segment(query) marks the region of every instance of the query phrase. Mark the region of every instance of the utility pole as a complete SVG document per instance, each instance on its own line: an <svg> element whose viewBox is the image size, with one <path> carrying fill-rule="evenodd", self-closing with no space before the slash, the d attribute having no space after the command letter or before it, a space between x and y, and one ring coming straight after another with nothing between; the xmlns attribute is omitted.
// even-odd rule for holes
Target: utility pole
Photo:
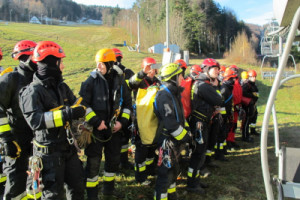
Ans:
<svg viewBox="0 0 300 200"><path fill-rule="evenodd" d="M130 17L130 29L131 41L131 45L132 43L132 22Z"/></svg>
<svg viewBox="0 0 300 200"><path fill-rule="evenodd" d="M137 49L138 47L137 51L140 52L140 26L139 17L139 13L137 10L137 15L138 29L138 44Z"/></svg>
<svg viewBox="0 0 300 200"><path fill-rule="evenodd" d="M220 56L220 38L221 34L219 34L218 37L218 53Z"/></svg>
<svg viewBox="0 0 300 200"><path fill-rule="evenodd" d="M50 9L51 11L51 25L53 25L52 10L52 8Z"/></svg>
<svg viewBox="0 0 300 200"><path fill-rule="evenodd" d="M231 46L232 48L231 41L232 37L230 37L229 41L230 53L231 51Z"/></svg>
<svg viewBox="0 0 300 200"><path fill-rule="evenodd" d="M168 0L166 0L166 48L169 49L169 9Z"/></svg>
<svg viewBox="0 0 300 200"><path fill-rule="evenodd" d="M10 22L12 22L12 9L10 9Z"/></svg>

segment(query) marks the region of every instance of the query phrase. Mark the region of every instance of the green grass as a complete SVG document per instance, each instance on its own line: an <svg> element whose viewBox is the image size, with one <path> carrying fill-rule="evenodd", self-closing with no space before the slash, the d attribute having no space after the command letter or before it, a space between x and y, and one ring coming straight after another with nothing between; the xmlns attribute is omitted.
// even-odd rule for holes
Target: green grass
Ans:
<svg viewBox="0 0 300 200"><path fill-rule="evenodd" d="M63 75L66 81L77 96L81 84L95 67L94 57L97 51L102 48L109 48L118 47L123 53L124 57L123 64L136 72L140 69L142 59L149 56L154 57L159 62L161 62L162 55L145 53L129 52L126 47L122 46L124 40L129 41L131 36L122 29L113 27L97 26L58 26L34 25L14 23L8 24L0 23L0 46L4 54L4 57L0 64L4 66L18 64L10 56L15 43L21 40L26 39L37 41L50 40L57 42L64 50L67 56L64 60L65 68ZM178 188L180 199L207 199L211 200L260 199L266 199L260 161L260 139L256 136L254 144L239 142L241 150L235 151L226 157L231 161L223 163L217 162L220 167L211 169L213 175L202 180L210 185L210 187L205 195L198 196L189 194L184 191L186 175L184 169L182 178L178 183ZM278 93L276 102L277 114L280 131L281 143L290 146L295 146L299 143L300 117L300 98L299 87L300 81L297 79L288 82L282 86ZM134 172L127 172L117 177L117 187L125 193L128 200L139 199L151 199L153 192L153 186L149 187L139 186L134 182ZM254 69L259 73L257 82L260 92L260 97L258 103L258 132L261 125L266 104L273 80L262 80L260 74L260 70L259 66L238 65L242 70ZM278 173L277 162L274 151L274 139L272 135L272 118L270 122L269 141L268 145L270 172L272 176ZM202 60L196 59L191 59L189 64L200 64ZM223 64L233 64L228 63L224 60L218 60ZM272 68L264 68L264 70L275 70ZM240 138L239 130L236 138Z"/></svg>

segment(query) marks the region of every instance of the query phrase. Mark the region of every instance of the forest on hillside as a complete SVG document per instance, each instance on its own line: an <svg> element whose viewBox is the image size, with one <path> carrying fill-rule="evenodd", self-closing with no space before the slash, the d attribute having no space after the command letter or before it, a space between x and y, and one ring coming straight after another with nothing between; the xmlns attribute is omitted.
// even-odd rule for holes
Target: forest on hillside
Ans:
<svg viewBox="0 0 300 200"><path fill-rule="evenodd" d="M141 49L145 50L152 45L166 41L166 0L137 0L132 9L122 9L118 7L89 6L78 4L70 0L0 0L0 20L19 22L28 22L30 18L35 15L39 18L45 17L67 21L76 21L84 17L98 20L102 20L104 25L124 27L131 36L131 41L127 42L132 45L137 43L137 13L139 14L140 26ZM182 49L186 49L197 54L221 54L229 50L232 43L239 32L245 31L254 49L258 50L260 37L259 33L252 32L248 26L243 21L239 21L234 12L229 8L222 7L213 0L169 0L169 38L170 44L178 44Z"/></svg>
<svg viewBox="0 0 300 200"><path fill-rule="evenodd" d="M219 4L212 0L169 0L169 24L170 34L169 39L171 44L176 44L183 48L187 49L197 54L208 54L212 52L216 53L221 52L221 54L230 48L230 45L239 32L245 31L254 49L258 49L259 39L259 34L253 33L247 25L242 21L238 20L234 12L229 8L221 7ZM144 45L144 48L149 47L159 42L164 42L166 37L165 31L166 27L166 13L165 8L166 0L137 0L132 10L128 10L120 9L115 20L111 20L111 25L115 25L126 28L131 33L136 36L137 11L139 13L140 25L141 44Z"/></svg>
<svg viewBox="0 0 300 200"><path fill-rule="evenodd" d="M68 21L75 21L83 17L94 19L101 20L102 16L102 10L106 7L96 6L87 6L76 3L70 0L0 0L0 20L12 21L17 22L28 22L30 18L35 15L40 18L41 16L56 19Z"/></svg>

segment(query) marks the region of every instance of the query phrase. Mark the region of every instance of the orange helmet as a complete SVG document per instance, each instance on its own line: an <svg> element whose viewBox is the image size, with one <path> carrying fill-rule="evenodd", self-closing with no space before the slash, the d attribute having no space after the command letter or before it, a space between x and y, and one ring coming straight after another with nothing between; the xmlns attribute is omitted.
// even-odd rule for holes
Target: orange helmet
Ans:
<svg viewBox="0 0 300 200"><path fill-rule="evenodd" d="M2 60L3 54L1 48L0 49L0 60Z"/></svg>
<svg viewBox="0 0 300 200"><path fill-rule="evenodd" d="M34 50L33 56L32 60L37 62L41 61L46 58L46 57L50 55L54 56L58 58L64 58L65 56L65 54L62 48L56 43L52 41L40 41L42 42L38 42L36 47Z"/></svg>
<svg viewBox="0 0 300 200"><path fill-rule="evenodd" d="M123 54L122 54L121 50L120 50L116 48L112 48L112 49L115 53L116 58L119 57L123 58Z"/></svg>
<svg viewBox="0 0 300 200"><path fill-rule="evenodd" d="M183 68L186 69L187 67L187 66L186 62L182 59L179 59L174 62L174 63L179 65L181 67L179 68Z"/></svg>
<svg viewBox="0 0 300 200"><path fill-rule="evenodd" d="M156 64L156 63L155 59L154 59L150 57L147 57L143 59L141 67L142 67L143 70L146 66L150 65L155 64Z"/></svg>
<svg viewBox="0 0 300 200"><path fill-rule="evenodd" d="M254 70L249 70L248 73L249 77L256 77L257 76L257 72Z"/></svg>
<svg viewBox="0 0 300 200"><path fill-rule="evenodd" d="M225 81L229 80L231 78L236 78L237 77L237 73L233 70L232 69L228 69L228 71L227 69L223 75L224 78L222 79Z"/></svg>
<svg viewBox="0 0 300 200"><path fill-rule="evenodd" d="M35 47L36 47L37 44L35 42L28 40L21 40L23 41L19 41L15 46L12 54L12 58L16 60L18 60L20 56L25 55L32 55Z"/></svg>
<svg viewBox="0 0 300 200"><path fill-rule="evenodd" d="M223 65L221 65L220 68L220 72L225 72L226 71L226 67Z"/></svg>

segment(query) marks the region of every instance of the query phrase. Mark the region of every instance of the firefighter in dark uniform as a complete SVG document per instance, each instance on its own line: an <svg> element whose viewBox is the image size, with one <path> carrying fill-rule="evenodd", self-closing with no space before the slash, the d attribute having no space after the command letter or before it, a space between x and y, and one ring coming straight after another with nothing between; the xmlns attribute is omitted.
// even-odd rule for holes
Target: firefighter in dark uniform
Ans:
<svg viewBox="0 0 300 200"><path fill-rule="evenodd" d="M210 83L214 80L216 81L219 74L219 63L213 59L208 58L203 61L202 66L203 72L199 76L192 87L192 95L191 99L192 111L190 121L190 125L192 133L196 141L196 147L192 154L188 170L187 186L187 190L194 193L202 194L206 191L201 187L199 179L199 170L205 162L205 155L207 147L208 139L209 123L212 116L215 111L215 106L222 106L222 99L221 95L217 93L215 88L212 86L217 84Z"/></svg>
<svg viewBox="0 0 300 200"><path fill-rule="evenodd" d="M122 133L121 148L120 167L122 169L133 169L133 165L128 161L128 156L129 140L131 135L131 131L129 129L127 125L126 127L122 127ZM134 74L134 73L131 69L127 68L121 63L123 58L123 55L121 51L120 50L116 48L112 48L112 49L115 53L116 57L116 61L113 68L121 75L123 75L125 78L126 83L128 84L129 80ZM129 126L131 123L131 117L128 123Z"/></svg>
<svg viewBox="0 0 300 200"><path fill-rule="evenodd" d="M102 193L106 196L122 196L114 190L115 176L119 166L120 161L121 141L122 135L120 131L123 127L127 127L131 112L131 98L130 91L125 81L124 77L119 75L117 71L113 69L114 62L116 61L115 52L111 49L102 49L97 52L95 59L97 67L90 75L86 81L82 83L79 94L83 99L83 103L87 108L85 119L93 128L93 140L84 151L87 156L86 176L87 176L86 190L87 188L88 199L98 199L98 181L100 165L103 150L104 148L105 161Z"/></svg>
<svg viewBox="0 0 300 200"><path fill-rule="evenodd" d="M138 134L135 137L135 143L136 147L135 154L135 177L136 181L142 185L148 185L151 183L147 179L148 175L155 175L155 154L156 144L146 145L142 144L141 139ZM156 63L155 59L151 58L152 57L148 57L143 59L142 64L142 70L135 74L129 81L129 87L136 91L140 88L143 89L147 89L149 86L160 85L160 81L158 79L155 75L157 74L157 69L152 69ZM142 117L141 115L137 117Z"/></svg>
<svg viewBox="0 0 300 200"><path fill-rule="evenodd" d="M256 102L257 102L259 96L258 89L255 83L257 74L255 70L249 70L248 72L249 78L243 85L242 87L243 91L243 96L246 97L251 98L251 101L248 106L244 106L245 112L246 110L246 115L245 124L243 125L242 136L242 140L246 142L253 142L253 138L249 136L251 135L249 134L256 135L260 135L255 131L256 126L257 114L258 114L256 106ZM249 131L249 126L250 128L250 134Z"/></svg>
<svg viewBox="0 0 300 200"><path fill-rule="evenodd" d="M235 132L237 128L238 117L242 107L242 89L239 78L237 76L234 84L232 94L233 92L233 102L234 106L233 110L235 111L233 113L233 117L232 121L233 125L231 128L229 133L228 134L226 141L230 141L227 147L227 142L224 143L224 149L225 153L227 152L226 149L237 148L237 149L241 147L235 142ZM237 75L239 72L239 68L235 65L230 65L226 70L232 69Z"/></svg>
<svg viewBox="0 0 300 200"><path fill-rule="evenodd" d="M3 155L0 155L0 195L3 195L4 192L6 179L7 179L5 174L3 172L3 167L2 169L3 163L3 157L4 159ZM3 54L1 48L0 49L0 61L2 60L3 56ZM3 70L2 66L1 65L0 68L0 74Z"/></svg>
<svg viewBox="0 0 300 200"><path fill-rule="evenodd" d="M10 199L14 198L21 199L26 195L26 182L27 176L26 172L31 151L31 141L33 136L33 132L27 124L23 116L19 106L19 97L18 95L21 88L31 83L33 75L37 68L35 63L33 63L31 59L36 43L28 40L23 40L16 44L13 51L12 56L15 60L19 60L19 66L15 72L7 73L0 77L0 88L1 92L0 101L0 137L4 150L5 158L4 156L3 170L7 177L3 199Z"/></svg>
<svg viewBox="0 0 300 200"><path fill-rule="evenodd" d="M217 165L212 162L213 149L214 150L215 149L217 138L218 138L222 128L221 127L222 116L221 113L225 111L225 107L216 107L215 111L212 116L210 122L210 124L208 134L208 141L206 153L206 157L205 162L203 166L200 170L201 175L202 175L206 176L207 172L209 174L211 173L206 169L206 165L208 167L217 167ZM220 76L216 77L218 78L211 78L211 82L213 86L218 94L221 94L220 90L221 86L221 83ZM201 186L204 188L208 186L203 184ZM215 158L218 160L217 156ZM225 140L226 139L222 140L225 141ZM224 159L221 160L224 161Z"/></svg>
<svg viewBox="0 0 300 200"><path fill-rule="evenodd" d="M172 64L166 64L161 70L161 79L162 83L161 90L157 92L155 103L155 112L158 118L159 122L157 133L157 142L159 150L159 155L157 175L154 197L155 200L177 199L176 186L176 182L179 171L179 163L180 150L185 147L186 142L189 142L192 138L188 125L184 117L184 113L181 101L181 93L184 89L180 87L180 84L184 78L181 69L178 64L170 63Z"/></svg>
<svg viewBox="0 0 300 200"><path fill-rule="evenodd" d="M215 156L217 160L223 160L225 159L224 155L223 146L224 141L227 137L229 132L233 125L233 120L232 122L233 116L233 106L232 108L233 102L233 96L232 92L237 75L238 74L234 71L230 69L227 69L223 75L223 82L221 86L221 93L224 100L224 105L222 106L226 109L221 111L222 117L223 119L222 128L220 131L220 137L217 138L216 150L215 151ZM226 141L228 142L226 143L230 142L232 141Z"/></svg>
<svg viewBox="0 0 300 200"><path fill-rule="evenodd" d="M1 48L0 49L0 62L2 60L3 56L3 54ZM2 66L0 64L0 72L1 74L3 70L4 70ZM2 169L1 168L1 170L2 170Z"/></svg>
<svg viewBox="0 0 300 200"><path fill-rule="evenodd" d="M34 132L33 145L33 155L32 160L39 160L39 164L43 166L41 172L43 188L42 191L42 199L64 199L64 187L65 185L67 199L75 199L82 200L84 197L84 173L81 161L79 159L76 148L72 143L73 138L70 129L70 125L73 119L78 119L85 116L85 108L79 105L75 107L76 98L70 88L63 81L61 68L63 68L62 58L64 58L65 54L59 45L51 41L42 41L37 43L33 56L33 60L37 62L38 68L36 73L33 78L33 82L22 91L20 93L20 107L27 122Z"/></svg>

